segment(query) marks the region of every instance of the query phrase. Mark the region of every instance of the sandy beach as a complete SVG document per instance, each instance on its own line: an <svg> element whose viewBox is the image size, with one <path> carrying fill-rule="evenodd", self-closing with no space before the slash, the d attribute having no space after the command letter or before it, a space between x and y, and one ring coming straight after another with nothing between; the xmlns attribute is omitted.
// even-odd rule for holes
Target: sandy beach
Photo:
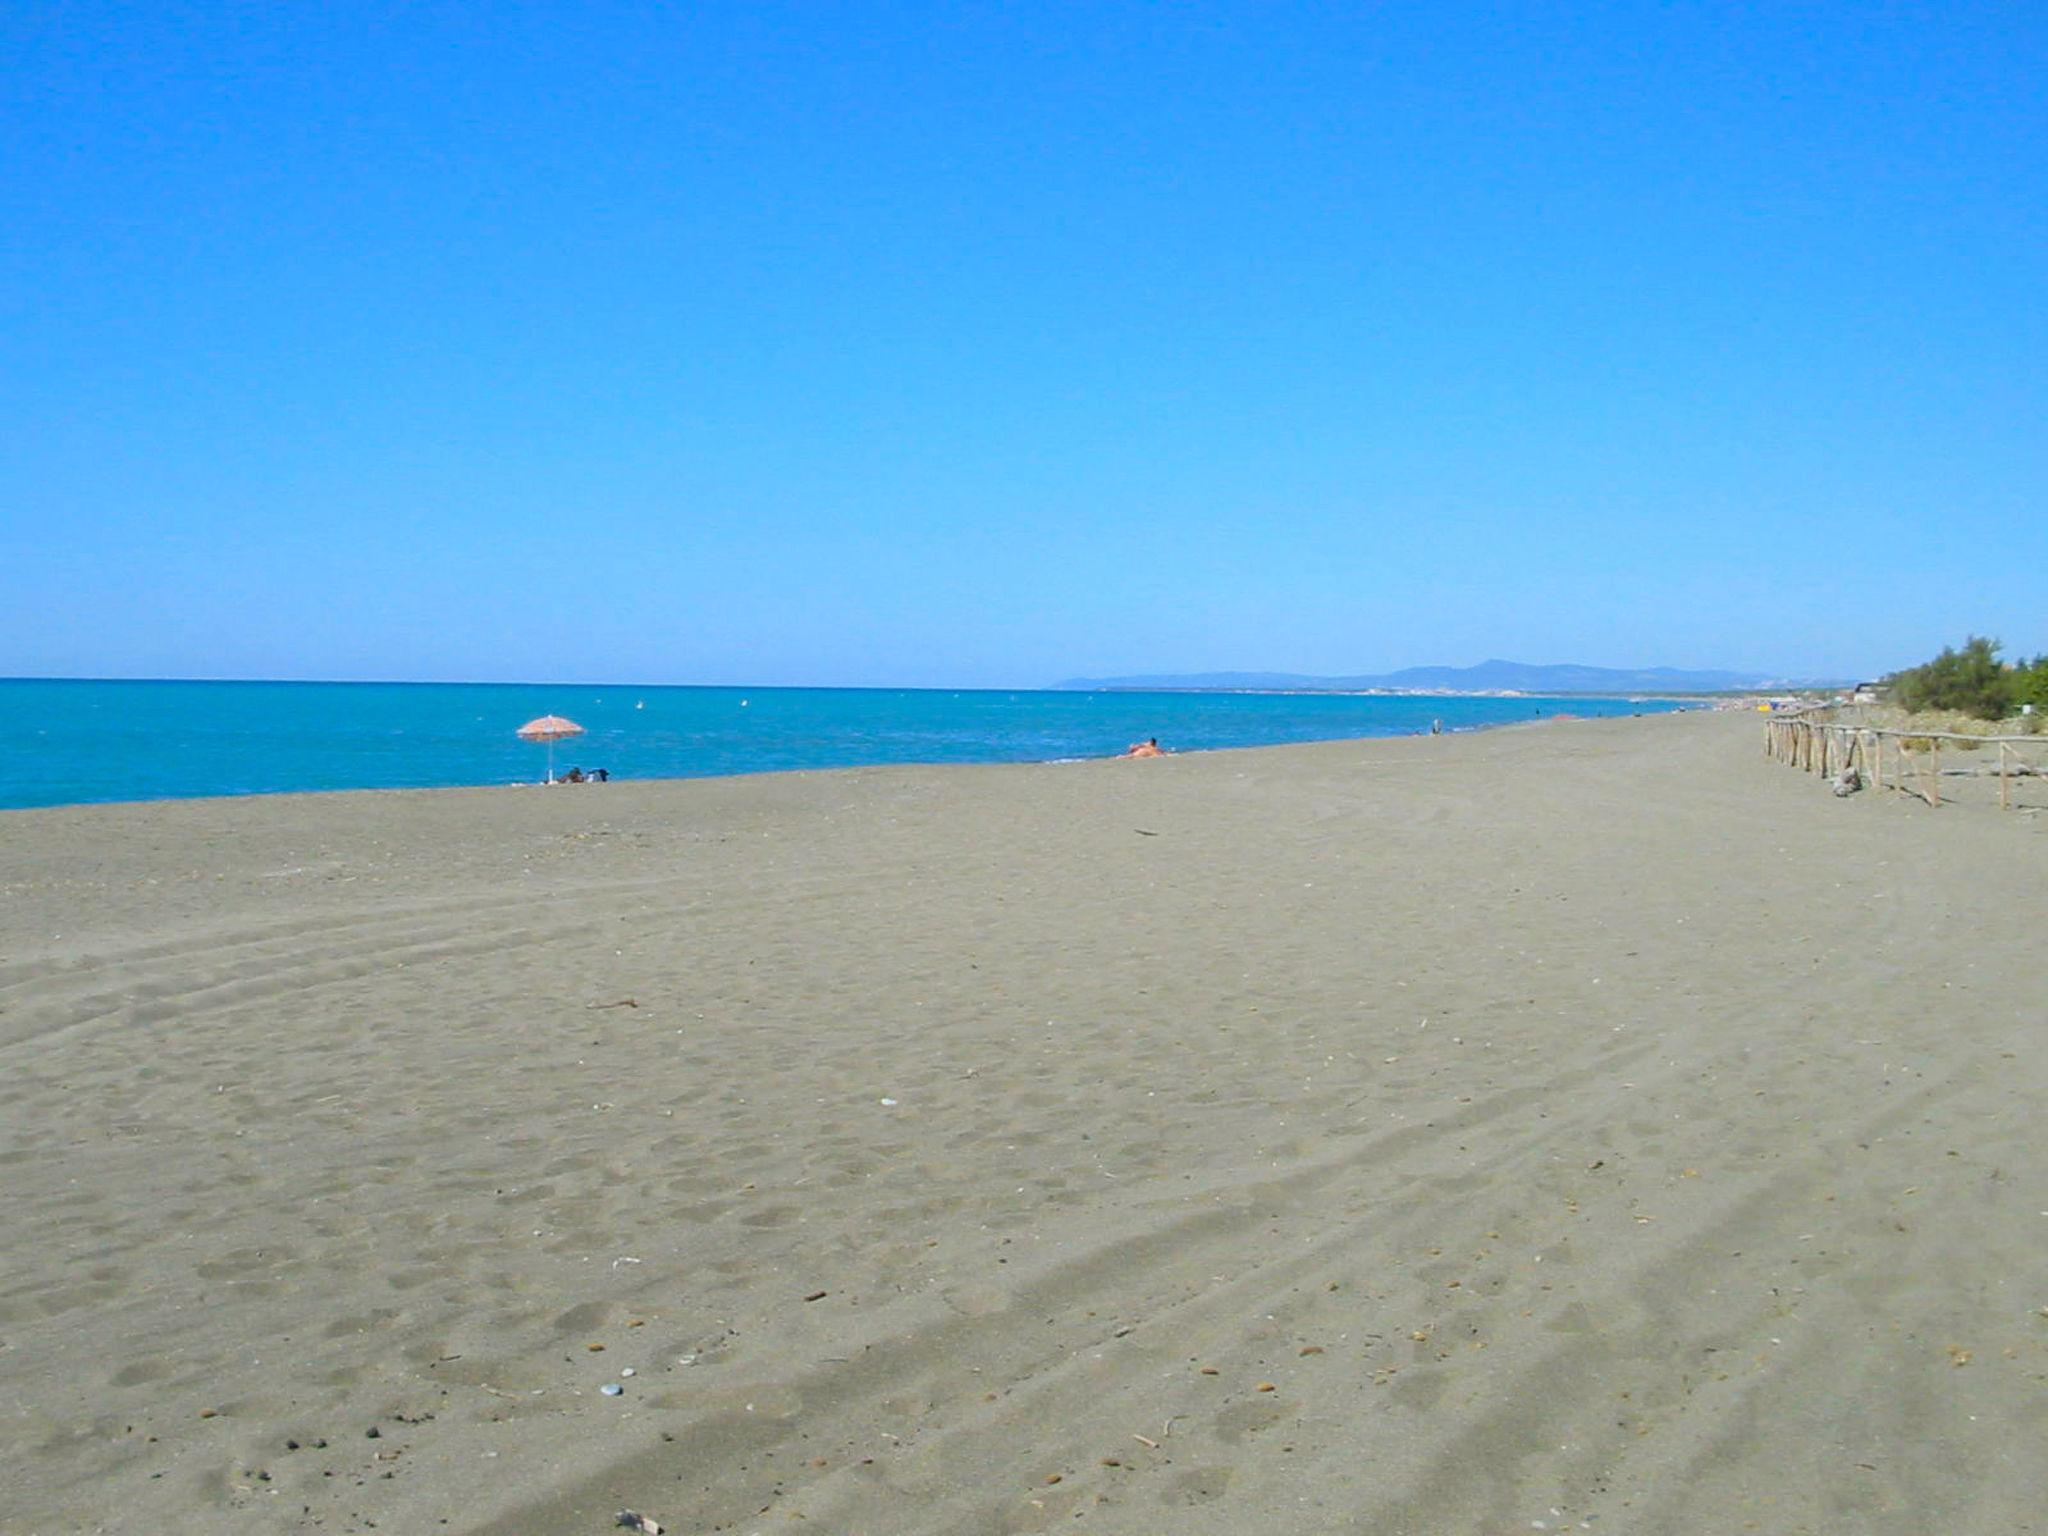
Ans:
<svg viewBox="0 0 2048 1536"><path fill-rule="evenodd" d="M1826 789L1763 758L1753 718L1684 715L1122 762L872 770L603 786L296 796L0 813L0 1532L602 1534L631 1509L675 1532L1507 1533L2014 1533L2048 1530L2048 1054L2048 817Z"/></svg>

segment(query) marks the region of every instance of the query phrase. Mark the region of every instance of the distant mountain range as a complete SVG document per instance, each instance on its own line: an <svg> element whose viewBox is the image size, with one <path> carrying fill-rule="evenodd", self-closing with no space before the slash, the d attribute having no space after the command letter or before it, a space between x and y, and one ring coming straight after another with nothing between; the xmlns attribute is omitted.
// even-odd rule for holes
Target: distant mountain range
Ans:
<svg viewBox="0 0 2048 1536"><path fill-rule="evenodd" d="M1834 681L1790 679L1743 672L1665 668L1619 669L1567 664L1543 665L1492 659L1470 667L1424 666L1376 675L1332 677L1276 673L1217 673L1071 679L1054 686L1067 690L1355 691L1378 690L1413 692L1482 693L1516 692L1540 695L1663 693L1708 693L1776 688L1841 686Z"/></svg>

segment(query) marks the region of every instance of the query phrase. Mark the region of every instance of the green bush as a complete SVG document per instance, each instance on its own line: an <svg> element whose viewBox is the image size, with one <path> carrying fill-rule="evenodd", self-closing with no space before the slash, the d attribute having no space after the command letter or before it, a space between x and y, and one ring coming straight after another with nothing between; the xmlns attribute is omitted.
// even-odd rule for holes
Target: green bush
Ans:
<svg viewBox="0 0 2048 1536"><path fill-rule="evenodd" d="M2042 655L2027 663L2019 664L2012 673L2012 704L2016 706L2032 704L2037 714L2048 713L2048 655Z"/></svg>
<svg viewBox="0 0 2048 1536"><path fill-rule="evenodd" d="M2015 679L2035 677L2039 662L2021 672L2009 670L1998 660L1999 641L1972 636L1961 649L1947 648L1933 661L1896 674L1890 679L1894 701L1909 711L1951 710L1988 720L2001 720L2021 703Z"/></svg>

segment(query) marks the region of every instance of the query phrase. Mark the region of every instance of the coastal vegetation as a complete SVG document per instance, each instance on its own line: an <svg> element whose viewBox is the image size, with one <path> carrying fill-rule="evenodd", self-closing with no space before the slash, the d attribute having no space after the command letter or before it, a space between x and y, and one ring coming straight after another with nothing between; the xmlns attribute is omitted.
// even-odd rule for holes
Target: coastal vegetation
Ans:
<svg viewBox="0 0 2048 1536"><path fill-rule="evenodd" d="M1979 721L2001 721L2033 710L2033 723L2048 715L2048 654L2010 664L2000 659L2001 644L1996 640L1972 635L1961 648L1948 647L1930 661L1894 674L1887 679L1893 705L1915 716L1933 713L1952 714Z"/></svg>

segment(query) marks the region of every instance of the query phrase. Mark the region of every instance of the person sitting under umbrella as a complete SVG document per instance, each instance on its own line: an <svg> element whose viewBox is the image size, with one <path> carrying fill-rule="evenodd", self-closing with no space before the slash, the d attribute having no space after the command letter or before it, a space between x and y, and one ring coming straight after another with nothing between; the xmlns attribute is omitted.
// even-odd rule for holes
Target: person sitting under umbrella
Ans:
<svg viewBox="0 0 2048 1536"><path fill-rule="evenodd" d="M572 721L560 716L548 715L530 721L515 732L523 740L546 743L548 750L546 784L555 782L552 768L554 743L584 733L584 728Z"/></svg>

